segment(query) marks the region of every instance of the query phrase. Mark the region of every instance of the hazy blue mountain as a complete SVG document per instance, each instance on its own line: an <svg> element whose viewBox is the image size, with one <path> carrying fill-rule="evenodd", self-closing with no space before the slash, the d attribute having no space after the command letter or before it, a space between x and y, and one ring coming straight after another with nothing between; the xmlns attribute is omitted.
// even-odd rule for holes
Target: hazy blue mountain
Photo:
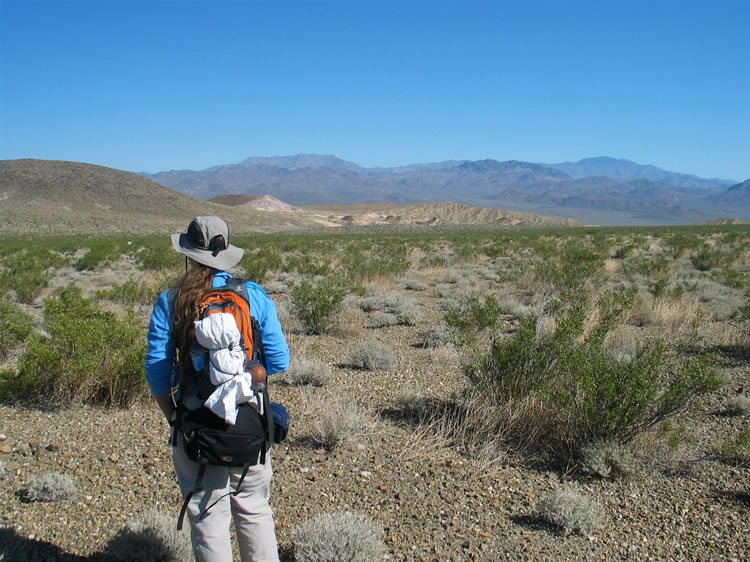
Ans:
<svg viewBox="0 0 750 562"><path fill-rule="evenodd" d="M249 166L262 165L290 169L315 168L330 167L347 169L353 171L362 171L361 167L355 163L343 160L333 155L299 154L291 156L261 157L250 157L238 163L238 165Z"/></svg>
<svg viewBox="0 0 750 562"><path fill-rule="evenodd" d="M702 188L712 188L734 184L734 180L706 179L691 175L669 172L652 165L643 165L624 159L617 159L605 156L583 159L576 162L566 162L547 165L561 171L575 179L598 176L604 176L624 181L639 179L645 179L679 187Z"/></svg>
<svg viewBox="0 0 750 562"><path fill-rule="evenodd" d="M199 198L210 199L219 195L239 194L272 195L292 205L339 205L386 202L400 204L416 203L453 202L482 207L496 207L557 217L570 217L593 224L682 224L730 216L750 222L750 202L745 184L730 186L627 161L604 157L554 165L488 159L473 161L460 160L386 168L364 168L333 156L297 155L288 157L248 158L240 163L218 166L201 171L182 170L143 175L158 183Z"/></svg>

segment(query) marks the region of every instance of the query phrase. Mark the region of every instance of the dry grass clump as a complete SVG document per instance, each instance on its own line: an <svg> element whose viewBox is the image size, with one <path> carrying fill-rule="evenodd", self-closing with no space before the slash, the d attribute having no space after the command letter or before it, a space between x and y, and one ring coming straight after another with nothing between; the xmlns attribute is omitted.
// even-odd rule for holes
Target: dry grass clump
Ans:
<svg viewBox="0 0 750 562"><path fill-rule="evenodd" d="M323 361L306 357L301 355L292 361L289 368L285 373L285 380L290 384L295 386L308 385L318 387L322 387L329 383L332 377L332 371L330 366Z"/></svg>
<svg viewBox="0 0 750 562"><path fill-rule="evenodd" d="M27 487L21 493L22 499L27 502L52 502L72 499L75 495L77 490L74 480L71 476L57 472L51 472L40 475L36 475L32 477Z"/></svg>
<svg viewBox="0 0 750 562"><path fill-rule="evenodd" d="M586 496L570 488L562 488L554 491L544 498L539 505L539 510L541 518L549 523L560 527L567 533L578 533L584 536L590 536L604 525L604 515L598 503Z"/></svg>
<svg viewBox="0 0 750 562"><path fill-rule="evenodd" d="M142 518L133 521L119 531L111 538L106 547L105 554L109 559L120 560L172 561L185 561L194 559L189 532L176 531L176 518L156 511L146 513Z"/></svg>
<svg viewBox="0 0 750 562"><path fill-rule="evenodd" d="M397 361L396 356L390 347L376 340L368 340L357 345L350 356L347 363L353 367L371 371L378 370L391 371L396 365Z"/></svg>
<svg viewBox="0 0 750 562"><path fill-rule="evenodd" d="M679 333L692 328L693 324L703 316L702 308L695 298L689 295L685 295L681 297L655 297L651 295L641 293L637 297L627 318L629 323L638 326L660 326L668 329L674 333Z"/></svg>
<svg viewBox="0 0 750 562"><path fill-rule="evenodd" d="M383 530L381 525L364 514L346 511L338 513L322 513L300 525L294 535L294 559L300 562L337 562L341 561L362 562L373 562L383 560L384 546L381 537Z"/></svg>
<svg viewBox="0 0 750 562"><path fill-rule="evenodd" d="M301 418L306 420L306 428L309 438L318 445L330 450L357 442L371 424L371 417L366 409L353 403L351 398L340 393L327 392L323 394L303 395L302 407L303 411Z"/></svg>

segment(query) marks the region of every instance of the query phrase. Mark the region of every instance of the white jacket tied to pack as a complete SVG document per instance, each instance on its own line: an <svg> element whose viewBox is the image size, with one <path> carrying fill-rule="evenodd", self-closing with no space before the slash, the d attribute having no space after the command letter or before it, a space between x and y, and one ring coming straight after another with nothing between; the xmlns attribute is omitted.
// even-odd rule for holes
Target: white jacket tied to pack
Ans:
<svg viewBox="0 0 750 562"><path fill-rule="evenodd" d="M230 425L235 425L238 404L253 402L258 409L262 408L262 401L253 385L252 373L245 371L246 354L240 345L241 336L233 315L226 313L216 313L194 323L197 343L209 351L209 375L211 383L217 386L215 390L203 404Z"/></svg>

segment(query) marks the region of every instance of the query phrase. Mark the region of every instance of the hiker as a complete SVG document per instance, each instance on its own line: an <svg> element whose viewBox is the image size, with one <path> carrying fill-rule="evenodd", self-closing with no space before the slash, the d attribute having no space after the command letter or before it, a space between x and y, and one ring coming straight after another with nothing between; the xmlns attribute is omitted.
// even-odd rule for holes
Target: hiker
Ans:
<svg viewBox="0 0 750 562"><path fill-rule="evenodd" d="M194 322L199 320L199 307L205 294L215 288L226 286L231 276L226 270L236 265L242 258L244 250L230 244L228 226L224 220L215 216L194 217L185 233L171 235L174 250L186 256L186 273L176 286L162 293L154 306L149 328L146 373L151 392L171 426L177 424L179 404L184 410L180 412L194 412L201 409L202 403L194 377L204 370L207 355L196 341ZM232 561L230 522L234 519L242 562L279 560L272 510L269 504L272 471L270 446L261 449L257 463L244 467L225 466L199 463L190 459L183 444L185 434L173 431L173 461L190 523L193 548L196 560ZM269 375L286 370L289 362L289 350L273 303L263 289L253 282L245 282L251 315L258 321L266 370ZM254 402L262 410L262 400ZM186 390L180 394L181 383Z"/></svg>

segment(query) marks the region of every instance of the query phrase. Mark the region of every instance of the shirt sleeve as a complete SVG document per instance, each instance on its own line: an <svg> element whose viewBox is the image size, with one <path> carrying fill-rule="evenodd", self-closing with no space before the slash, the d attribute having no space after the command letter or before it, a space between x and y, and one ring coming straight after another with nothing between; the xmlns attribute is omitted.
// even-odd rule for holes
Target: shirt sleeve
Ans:
<svg viewBox="0 0 750 562"><path fill-rule="evenodd" d="M266 367L268 374L283 372L288 368L290 356L289 348L278 317L275 304L260 286L252 282L247 282L248 290L252 300L251 304L258 311L256 318L259 322L266 360Z"/></svg>
<svg viewBox="0 0 750 562"><path fill-rule="evenodd" d="M171 330L172 308L168 295L168 291L164 291L159 297L153 308L148 335L148 346L145 364L147 382L153 395L158 396L169 394L171 390L172 376L175 365L175 349L174 338Z"/></svg>

